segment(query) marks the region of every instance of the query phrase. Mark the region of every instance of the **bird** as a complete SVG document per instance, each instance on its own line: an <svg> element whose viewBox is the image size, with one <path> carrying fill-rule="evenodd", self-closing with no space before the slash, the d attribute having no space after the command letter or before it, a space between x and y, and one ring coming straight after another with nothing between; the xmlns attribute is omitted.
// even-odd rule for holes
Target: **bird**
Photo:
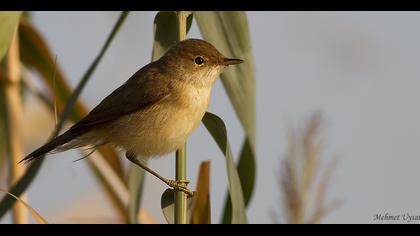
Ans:
<svg viewBox="0 0 420 236"><path fill-rule="evenodd" d="M214 83L227 66L243 63L242 59L227 58L208 42L200 39L187 39L177 43L166 51L161 58L144 66L135 73L123 84L106 97L84 117L63 133L52 139L23 158L21 162L28 163L48 153L62 152L71 149L85 147L96 147L106 144L110 144L121 150L125 151L125 155L128 160L152 174L173 188L192 195L192 191L177 181L164 178L156 172L145 165L143 161L153 157L161 156L172 152L180 148L199 125L208 108Z"/></svg>

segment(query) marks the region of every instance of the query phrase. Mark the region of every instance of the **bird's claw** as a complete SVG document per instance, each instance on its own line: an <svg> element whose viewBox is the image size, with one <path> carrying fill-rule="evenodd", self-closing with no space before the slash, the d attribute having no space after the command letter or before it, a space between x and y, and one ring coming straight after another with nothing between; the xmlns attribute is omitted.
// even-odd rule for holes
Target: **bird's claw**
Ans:
<svg viewBox="0 0 420 236"><path fill-rule="evenodd" d="M181 191L185 193L189 197L193 197L194 193L190 189L189 190L187 186L189 182L188 180L179 180L181 181L173 180L168 180L167 183L167 185L171 187L175 190L177 191Z"/></svg>

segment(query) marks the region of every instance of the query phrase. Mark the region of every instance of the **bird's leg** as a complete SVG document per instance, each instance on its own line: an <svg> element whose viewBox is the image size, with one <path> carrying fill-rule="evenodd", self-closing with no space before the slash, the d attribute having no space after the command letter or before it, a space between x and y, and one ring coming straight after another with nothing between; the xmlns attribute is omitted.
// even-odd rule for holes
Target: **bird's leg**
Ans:
<svg viewBox="0 0 420 236"><path fill-rule="evenodd" d="M125 153L127 159L141 168L145 170L156 177L161 180L165 183L170 187L178 191L182 191L188 195L188 197L192 197L193 196L193 192L185 186L190 182L188 180L182 181L178 181L165 178L160 175L151 169L144 163L141 161L137 159L135 154L131 152L126 152L126 155Z"/></svg>

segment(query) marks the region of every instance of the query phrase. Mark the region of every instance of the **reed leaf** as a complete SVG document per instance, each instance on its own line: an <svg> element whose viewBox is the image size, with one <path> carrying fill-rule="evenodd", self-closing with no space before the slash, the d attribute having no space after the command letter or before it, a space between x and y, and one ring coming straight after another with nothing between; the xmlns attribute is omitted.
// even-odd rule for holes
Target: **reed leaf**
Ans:
<svg viewBox="0 0 420 236"><path fill-rule="evenodd" d="M191 215L191 224L211 224L211 212L210 189L210 161L205 161L200 164L199 176L197 184L196 192L193 199L193 203Z"/></svg>
<svg viewBox="0 0 420 236"><path fill-rule="evenodd" d="M86 72L80 81L75 91L72 93L60 118L59 124L57 126L53 136L58 135L64 124L64 123L69 117L73 111L73 108L77 101L78 96L91 76L105 53L113 39L116 34L123 23L125 19L129 12L123 12L120 16L116 24L107 39L99 54L95 59ZM38 172L43 162L44 158L41 158L36 161L28 168L26 172L21 178L9 191L11 193L19 197L29 186ZM9 196L5 196L0 202L0 218L12 207L15 202L15 199ZM52 74L53 69L49 72Z"/></svg>
<svg viewBox="0 0 420 236"><path fill-rule="evenodd" d="M243 12L194 12L200 31L204 39L217 46L218 49L227 56L242 59L245 61L240 65L230 68L221 75L222 82L238 117L245 131L246 135L244 139L238 165L238 173L242 184L245 206L249 204L254 189L256 172L256 161L255 152L256 148L255 101L255 69L249 31L246 14ZM231 210L230 199L227 199L225 206L225 211L222 222L226 223L230 222Z"/></svg>
<svg viewBox="0 0 420 236"><path fill-rule="evenodd" d="M138 166L131 165L128 171L128 186L129 192L128 213L129 217L128 219L130 224L137 224L139 219L138 215L139 213L142 194L143 186L144 188L145 174L145 170L141 168L136 167Z"/></svg>
<svg viewBox="0 0 420 236"><path fill-rule="evenodd" d="M152 61L159 59L167 50L178 42L178 20L176 12L170 11L162 11L157 13L154 20L154 38L152 54ZM187 19L187 34L191 26L193 18L193 14L190 14Z"/></svg>
<svg viewBox="0 0 420 236"><path fill-rule="evenodd" d="M18 11L16 12L0 12L0 30L1 28L0 35L0 60L1 62L6 53L9 46L15 29L19 21L22 12ZM5 119L4 115L5 115L4 99L3 94L0 98L1 108L1 114L0 121L1 125L0 130L1 134L4 134L5 129L4 124ZM5 149L5 141L4 139L5 135L1 135L0 140L0 151ZM0 168L2 168L4 161L4 152L0 153Z"/></svg>
<svg viewBox="0 0 420 236"><path fill-rule="evenodd" d="M6 131L6 127L7 127L5 123L6 121L6 112L4 92L3 89L0 89L0 173L4 173L5 163L6 163L5 158L6 153L5 152L6 146L6 142L5 137L7 137ZM0 74L0 80L4 79L2 78L1 77L1 72Z"/></svg>
<svg viewBox="0 0 420 236"><path fill-rule="evenodd" d="M4 190L0 189L0 192L2 192L13 198L19 202L26 208L33 218L38 224L48 224L47 220L46 220L32 207L20 198L16 196L11 193Z"/></svg>
<svg viewBox="0 0 420 236"><path fill-rule="evenodd" d="M20 49L22 61L26 67L39 73L50 92L53 94L56 100L58 113L61 113L71 93L71 89L67 81L68 81L61 69L58 63L54 63L54 57L45 40L34 26L29 22L25 20L22 20L19 27L20 41ZM108 146L102 146L98 150L122 180L124 177L124 173L121 161L116 151ZM88 110L82 102L77 101L69 119L76 122L82 118L87 114ZM53 71L55 71L55 78L53 78Z"/></svg>
<svg viewBox="0 0 420 236"><path fill-rule="evenodd" d="M161 206L162 212L168 224L174 224L175 222L174 214L175 210L175 191L172 189L166 189L162 195L161 200ZM190 221L191 217L191 213L193 202L193 198L188 198L187 201L187 218L188 222Z"/></svg>
<svg viewBox="0 0 420 236"><path fill-rule="evenodd" d="M154 37L152 53L152 57L151 61L157 60L172 46L178 41L177 34L178 36L178 31L177 16L175 12L167 11L163 11L156 14L154 21L154 27L153 29ZM145 171L140 168L130 168L129 173L129 178L130 202L129 207L130 223L137 223L138 217L136 217L140 208L140 201L142 194ZM187 33L190 28L192 23L192 14L187 19Z"/></svg>
<svg viewBox="0 0 420 236"><path fill-rule="evenodd" d="M55 56L51 51L46 41L35 26L24 18L20 22L19 28L20 42L20 54L23 64L29 69L37 72L42 78L45 84L54 96L56 100L58 110L58 114L62 112L66 102L71 94L71 88L67 81L68 81L58 63L55 63ZM86 114L87 110L79 101L75 107L75 109L68 118L75 121L85 114ZM52 78L55 70L55 78Z"/></svg>
<svg viewBox="0 0 420 236"><path fill-rule="evenodd" d="M247 223L247 219L244 198L241 183L237 169L234 161L233 156L227 136L226 127L222 119L215 115L211 113L207 112L202 120L205 126L216 142L218 146L222 151L225 157L228 179L228 183L229 193L231 205L231 215L229 223L236 224L243 224Z"/></svg>
<svg viewBox="0 0 420 236"><path fill-rule="evenodd" d="M239 119L248 137L252 147L255 146L255 80L255 69L249 32L246 14L243 12L209 12L194 12L200 31L204 39L215 45L225 56L237 58L245 60L242 64L230 68L224 71L221 76L224 87L231 101Z"/></svg>
<svg viewBox="0 0 420 236"><path fill-rule="evenodd" d="M2 11L0 14L0 61L1 61L6 53L11 41L14 32L17 26L22 12L20 11Z"/></svg>
<svg viewBox="0 0 420 236"><path fill-rule="evenodd" d="M20 49L22 61L26 67L39 73L50 92L53 94L56 101L58 113L61 113L71 93L70 87L64 74L57 63L55 63L54 57L45 40L34 26L29 21L22 19L19 27L20 39ZM108 146L101 146L98 150L101 155L109 164L118 176L122 179L124 178L124 173L121 160L114 149ZM74 122L78 121L87 114L87 108L82 102L77 101L74 109L69 118ZM118 205L115 194L112 194L110 188L106 186L104 187L114 204ZM53 78L52 71L55 71L55 78ZM101 181L100 175L95 176ZM118 208L123 209L124 205ZM92 171L95 173L99 171Z"/></svg>

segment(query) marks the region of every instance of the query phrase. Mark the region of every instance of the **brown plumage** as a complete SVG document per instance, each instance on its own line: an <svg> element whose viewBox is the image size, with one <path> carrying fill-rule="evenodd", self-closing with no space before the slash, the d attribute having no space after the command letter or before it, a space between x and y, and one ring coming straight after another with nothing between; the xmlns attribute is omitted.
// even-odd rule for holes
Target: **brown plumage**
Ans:
<svg viewBox="0 0 420 236"><path fill-rule="evenodd" d="M88 115L72 126L69 130L48 142L25 157L22 161L31 161L47 153L54 151L63 151L74 148L91 145L100 145L109 143L142 157L149 157L165 154L178 148L199 124L208 106L212 87L217 77L227 65L241 63L239 59L227 59L210 44L202 40L190 39L181 42L174 46L160 59L145 66L138 71L125 83L100 102Z"/></svg>

